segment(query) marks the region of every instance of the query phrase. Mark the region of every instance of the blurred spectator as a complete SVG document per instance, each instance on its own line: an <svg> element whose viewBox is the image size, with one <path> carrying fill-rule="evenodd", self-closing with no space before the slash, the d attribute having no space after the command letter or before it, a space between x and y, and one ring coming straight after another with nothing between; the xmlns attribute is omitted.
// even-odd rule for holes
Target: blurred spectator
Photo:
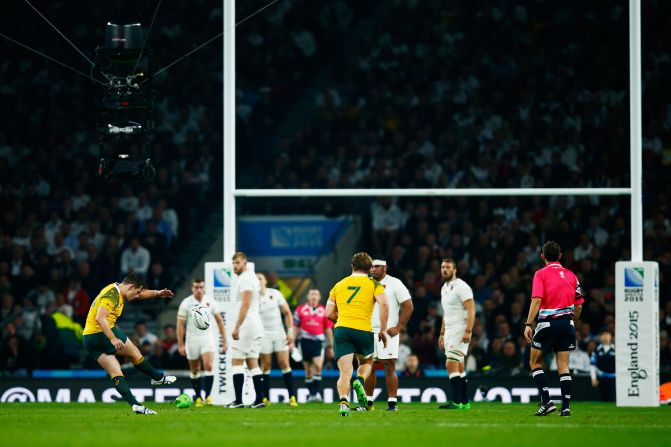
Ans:
<svg viewBox="0 0 671 447"><path fill-rule="evenodd" d="M395 242L397 234L404 222L404 218L400 208L387 197L380 197L371 207L373 238L373 247L375 253L382 253L386 256L391 254L391 249Z"/></svg>
<svg viewBox="0 0 671 447"><path fill-rule="evenodd" d="M3 371L11 377L20 378L25 378L29 377L29 371L31 362L29 357L29 353L26 352L26 346L20 340L18 336L14 335L8 338L4 341L0 350L0 371Z"/></svg>
<svg viewBox="0 0 671 447"><path fill-rule="evenodd" d="M130 246L123 251L121 257L121 262L120 266L121 272L124 275L132 271L137 272L145 276L149 268L151 257L150 253L147 249L140 245L140 242L138 238L132 238L130 244Z"/></svg>
<svg viewBox="0 0 671 447"><path fill-rule="evenodd" d="M500 367L513 372L521 368L522 367L520 355L515 342L507 338L503 343L500 351L500 355L497 355L492 361L492 366ZM503 339L495 339L499 341Z"/></svg>
<svg viewBox="0 0 671 447"><path fill-rule="evenodd" d="M178 349L178 345L176 335L176 330L174 325L168 324L163 327L164 332L164 336L161 342L163 346L163 350L170 355L175 355Z"/></svg>
<svg viewBox="0 0 671 447"><path fill-rule="evenodd" d="M416 354L412 354L406 359L402 373L402 377L407 378L415 378L424 377L424 372L420 368L420 363L419 358Z"/></svg>
<svg viewBox="0 0 671 447"><path fill-rule="evenodd" d="M569 369L573 375L586 375L590 373L591 369L591 363L589 354L585 350L578 348L574 351L572 351L570 357L574 357L574 359L569 358ZM554 357L550 365L550 370L557 371L556 357Z"/></svg>
<svg viewBox="0 0 671 447"><path fill-rule="evenodd" d="M156 335L148 331L146 321L138 321L135 326L134 336L137 338L140 345L144 344L146 342L153 346L157 342L158 338Z"/></svg>
<svg viewBox="0 0 671 447"><path fill-rule="evenodd" d="M72 276L70 280L68 288L64 292L68 304L72 305L73 311L73 318L80 323L84 325L89 309L90 301L88 293L82 288L80 279L76 276Z"/></svg>
<svg viewBox="0 0 671 447"><path fill-rule="evenodd" d="M14 315L19 309L15 304L13 296L9 293L4 293L2 296L2 301L0 311L0 321L3 321Z"/></svg>
<svg viewBox="0 0 671 447"><path fill-rule="evenodd" d="M31 298L27 296L18 322L17 333L22 339L29 341L35 341L41 329L40 314L40 310L35 304Z"/></svg>
<svg viewBox="0 0 671 447"><path fill-rule="evenodd" d="M81 325L72 319L72 307L66 303L64 295L59 295L55 304L57 306L50 316L55 325L55 339L51 341L51 356L54 361L53 367L57 369L67 369L70 364L79 360L82 348L82 337L83 329Z"/></svg>
<svg viewBox="0 0 671 447"><path fill-rule="evenodd" d="M598 387L600 392L602 401L615 401L616 395L616 377L615 348L613 344L612 335L607 331L603 331L600 335L600 343L591 354L591 378L592 386ZM664 360L660 359L660 365L664 365Z"/></svg>
<svg viewBox="0 0 671 447"><path fill-rule="evenodd" d="M146 355L149 361L155 368L164 369L170 368L171 358L169 353L165 351L163 344L159 343L154 344L152 348L148 342L143 345L143 354L144 352L144 346L147 345L151 347L151 348Z"/></svg>
<svg viewBox="0 0 671 447"><path fill-rule="evenodd" d="M279 290L282 294L287 302L292 308L298 305L297 297L293 295L293 291L289 285L285 281L278 277L277 273L274 271L270 271L266 274L268 281L267 287Z"/></svg>
<svg viewBox="0 0 671 447"><path fill-rule="evenodd" d="M412 344L412 350L418 357L422 368L434 368L437 364L437 339L433 323L425 320L420 323L418 332L415 335Z"/></svg>
<svg viewBox="0 0 671 447"><path fill-rule="evenodd" d="M161 264L157 262L153 262L150 269L146 279L147 287L148 289L161 290L168 283L168 279Z"/></svg>

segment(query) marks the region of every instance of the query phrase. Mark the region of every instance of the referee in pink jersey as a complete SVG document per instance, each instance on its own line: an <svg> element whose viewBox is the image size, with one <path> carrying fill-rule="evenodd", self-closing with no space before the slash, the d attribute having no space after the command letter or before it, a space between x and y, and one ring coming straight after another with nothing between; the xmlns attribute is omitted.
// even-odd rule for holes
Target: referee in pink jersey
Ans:
<svg viewBox="0 0 671 447"><path fill-rule="evenodd" d="M562 405L560 416L571 416L570 404L572 379L569 370L569 355L576 347L575 321L579 318L584 300L579 281L574 273L562 266L559 262L562 255L559 243L549 240L542 248L541 258L545 263L545 267L537 271L534 276L529 314L525 324L525 338L531 344L530 365L533 377L541 397L541 402L535 416L545 416L557 410L556 406L550 399L545 373L541 366L543 353L551 350L556 353L557 367L560 378ZM532 336L532 325L538 315L538 322Z"/></svg>
<svg viewBox="0 0 671 447"><path fill-rule="evenodd" d="M299 338L305 373L305 380L309 393L308 402L318 402L323 400L321 394L321 376L324 358L324 345L326 341L326 349L330 351L328 356L332 358L333 340L333 323L326 318L326 308L321 303L322 293L317 289L313 288L308 291L307 302L297 307L294 313L294 324L299 330Z"/></svg>

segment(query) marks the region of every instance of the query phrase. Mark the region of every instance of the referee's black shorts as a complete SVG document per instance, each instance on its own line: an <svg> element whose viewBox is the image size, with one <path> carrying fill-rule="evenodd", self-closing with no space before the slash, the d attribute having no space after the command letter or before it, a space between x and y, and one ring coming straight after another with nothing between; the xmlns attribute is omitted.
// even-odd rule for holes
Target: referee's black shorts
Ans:
<svg viewBox="0 0 671 447"><path fill-rule="evenodd" d="M567 318L559 318L555 319L547 319L539 321L536 327L532 341L532 346L544 352L554 351L559 352L572 351L576 349L576 334L573 319Z"/></svg>

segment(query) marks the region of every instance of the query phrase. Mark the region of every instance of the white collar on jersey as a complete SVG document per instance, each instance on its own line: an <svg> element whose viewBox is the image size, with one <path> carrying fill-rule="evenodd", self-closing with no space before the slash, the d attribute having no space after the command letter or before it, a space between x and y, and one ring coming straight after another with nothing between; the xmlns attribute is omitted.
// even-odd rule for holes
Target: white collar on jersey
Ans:
<svg viewBox="0 0 671 447"><path fill-rule="evenodd" d="M353 276L363 276L367 277L369 275L364 273L358 273L354 272L350 275Z"/></svg>

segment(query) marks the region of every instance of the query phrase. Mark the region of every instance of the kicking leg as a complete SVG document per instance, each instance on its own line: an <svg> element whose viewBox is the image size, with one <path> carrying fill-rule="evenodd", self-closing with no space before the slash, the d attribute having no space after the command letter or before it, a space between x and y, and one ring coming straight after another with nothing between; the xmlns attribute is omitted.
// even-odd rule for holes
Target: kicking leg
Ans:
<svg viewBox="0 0 671 447"><path fill-rule="evenodd" d="M136 370L137 370L152 378L151 385L157 385L170 384L176 381L176 376L167 376L155 369L142 355L137 347L128 339L127 339L122 350L118 353L130 358Z"/></svg>
<svg viewBox="0 0 671 447"><path fill-rule="evenodd" d="M106 354L101 354L97 360L98 364L106 371L111 378L115 388L124 400L129 403L136 414L156 414L155 412L145 407L139 403L133 394L122 373L120 365L117 359L114 355Z"/></svg>

